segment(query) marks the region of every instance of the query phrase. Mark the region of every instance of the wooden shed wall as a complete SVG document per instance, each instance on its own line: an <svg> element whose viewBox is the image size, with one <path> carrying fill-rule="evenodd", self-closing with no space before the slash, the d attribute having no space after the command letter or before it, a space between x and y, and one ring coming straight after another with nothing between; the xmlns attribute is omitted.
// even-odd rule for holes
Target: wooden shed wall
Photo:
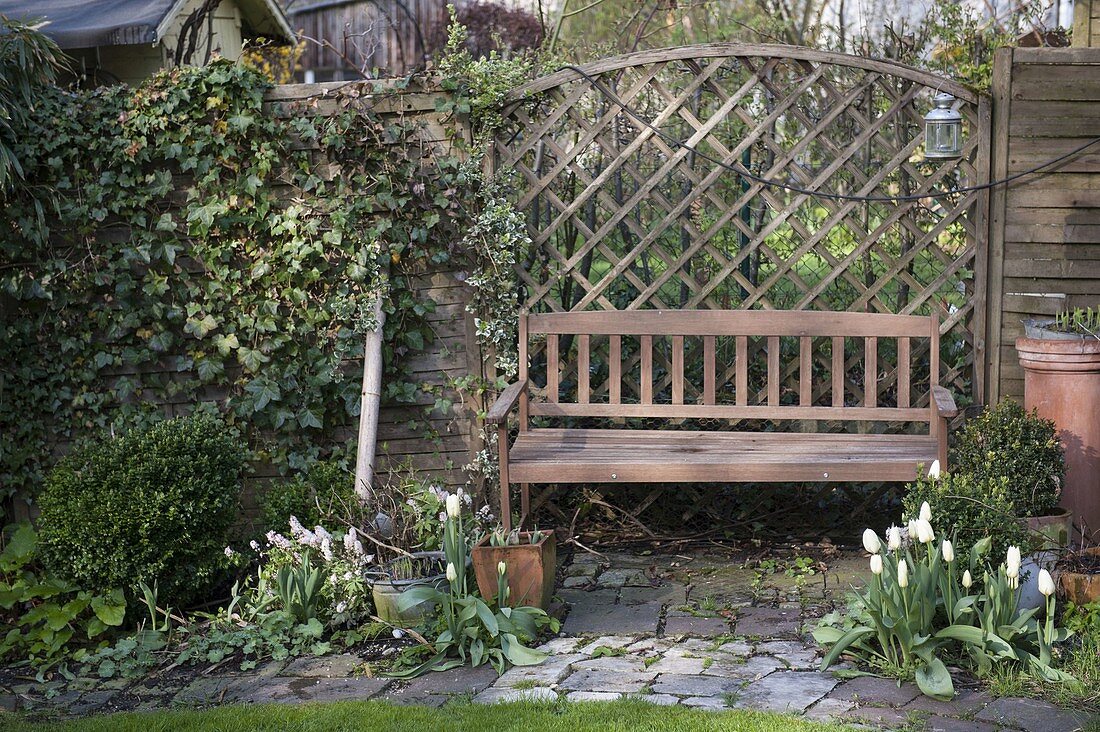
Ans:
<svg viewBox="0 0 1100 732"><path fill-rule="evenodd" d="M1023 398L1023 375L1013 344L1022 331L1022 319L1052 315L1062 309L1100 304L1100 144L1052 168L1053 174L1027 177L994 190L991 201L988 342L990 404L1005 396ZM997 51L993 88L992 178L997 179L1020 172L1068 152L1100 136L1100 48L1016 48Z"/></svg>

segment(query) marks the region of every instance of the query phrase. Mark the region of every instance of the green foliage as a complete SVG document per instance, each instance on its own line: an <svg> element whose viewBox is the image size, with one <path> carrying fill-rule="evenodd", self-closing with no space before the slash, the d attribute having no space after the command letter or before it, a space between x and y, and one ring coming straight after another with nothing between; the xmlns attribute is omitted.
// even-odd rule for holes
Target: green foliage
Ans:
<svg viewBox="0 0 1100 732"><path fill-rule="evenodd" d="M237 515L241 473L244 465L244 450L219 419L203 413L133 430L123 436L91 443L61 461L49 476L39 500L42 556L46 565L58 575L97 592L155 582L164 601L179 605L201 598L224 566L227 535Z"/></svg>
<svg viewBox="0 0 1100 732"><path fill-rule="evenodd" d="M1003 555L1010 545L1025 546L1028 540L1026 530L1016 518L1016 508L1011 499L1012 489L1006 477L977 478L966 472L944 472L936 479L923 476L908 485L903 503L904 516L917 517L922 504L927 502L946 534L957 538L961 559L966 560L965 551L984 537L991 537L993 555Z"/></svg>
<svg viewBox="0 0 1100 732"><path fill-rule="evenodd" d="M35 564L38 536L29 524L20 524L7 530L5 544L0 554L0 619L7 630L0 642L0 659L29 664L41 671L70 657L79 660L86 654L86 642L101 637L109 628L122 625L125 616L126 604L122 591L117 589L101 594L86 591L42 571Z"/></svg>
<svg viewBox="0 0 1100 732"><path fill-rule="evenodd" d="M859 658L876 669L899 678L913 678L925 695L948 701L955 695L952 678L943 659L960 659L979 675L989 676L995 668L1007 665L1049 682L1072 682L1072 677L1054 667L1053 645L1068 640L1072 631L1054 626L1056 608L1053 581L1044 569L1039 576L1039 588L1047 595L1045 623L1039 624L1035 617L1039 608L1019 609L1020 550L1013 546L995 572L985 566L992 540L986 536L971 546L968 564L956 557L952 541L941 536L938 542L927 512L911 524L909 543L902 542L900 530L892 527L884 544L869 529L864 536L864 545L871 553L871 574L863 591L854 594L846 617L833 613L824 617L813 638L828 649L820 667L825 670L846 654Z"/></svg>
<svg viewBox="0 0 1100 732"><path fill-rule="evenodd" d="M305 526L334 525L351 516L357 501L354 489L354 477L341 462L334 460L313 462L306 472L300 473L291 480L278 482L266 489L259 497L259 504L265 528L284 527L291 516L296 516Z"/></svg>
<svg viewBox="0 0 1100 732"><path fill-rule="evenodd" d="M1036 412L1028 413L1017 401L1006 399L968 422L958 435L952 463L955 472L968 475L978 484L1004 481L1007 485L1006 497L1013 504L1016 515L1023 517L1049 515L1057 505L1065 472L1064 450L1058 439L1053 421L1040 418Z"/></svg>
<svg viewBox="0 0 1100 732"><path fill-rule="evenodd" d="M403 612L426 601L441 609L434 639L404 653L399 660L406 668L392 675L402 678L410 678L431 671L442 671L468 664L475 667L488 662L501 674L510 665L535 665L547 658L545 653L531 649L525 644L535 638L543 626L557 632L558 622L540 609L532 607L507 607L507 567L498 574L498 590L494 608L472 588L467 565L469 549L459 500L449 506L442 527L442 544L447 562L446 573L448 587L441 589L433 585L414 586L403 592L398 601L398 610Z"/></svg>
<svg viewBox="0 0 1100 732"><path fill-rule="evenodd" d="M298 623L308 623L309 620L317 618L322 598L321 589L324 582L323 567L313 567L309 554L305 553L297 565L285 564L277 569L275 576L275 594L283 610L289 613Z"/></svg>
<svg viewBox="0 0 1100 732"><path fill-rule="evenodd" d="M0 16L0 196L6 195L24 175L24 167L16 148L17 142L26 132L27 124L34 112L36 100L43 87L53 83L64 57L55 42L30 25Z"/></svg>

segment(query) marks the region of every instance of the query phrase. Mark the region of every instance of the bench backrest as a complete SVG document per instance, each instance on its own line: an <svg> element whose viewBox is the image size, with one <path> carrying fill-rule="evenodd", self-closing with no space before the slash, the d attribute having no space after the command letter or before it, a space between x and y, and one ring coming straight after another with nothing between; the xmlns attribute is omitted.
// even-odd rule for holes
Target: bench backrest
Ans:
<svg viewBox="0 0 1100 732"><path fill-rule="evenodd" d="M927 387L939 384L939 326L938 317L864 313L756 310L719 311L715 310L645 311L598 311L520 315L519 377L528 379L529 346L545 337L546 369L545 401L520 397L521 427L525 429L530 416L631 418L642 417L784 420L836 420L918 422L933 422L934 405L914 407L912 362L917 347L927 350ZM564 402L560 387L563 336L576 346L575 401ZM594 339L606 339L607 383L599 385L600 401L592 401L591 371ZM702 384L685 381L685 344L691 342L691 359L702 359ZM765 388L750 389L750 358L766 357ZM863 388L848 389L859 404L846 405L846 373L861 361ZM896 363L891 367L879 360L880 341L896 338ZM797 340L798 363L781 364L781 339ZM791 394L780 399L784 375L798 371L797 403L792 404ZM879 402L880 378L896 384L896 398L888 405ZM623 400L624 366L630 369L631 384L639 396L628 403ZM654 339L667 339L669 350L660 352L663 359L654 378ZM829 375L828 383L814 385L814 362ZM624 365L624 339L633 339L638 347ZM726 353L733 351L733 364L719 363L719 338ZM666 403L655 403L655 381L666 396ZM857 339L854 356L846 359L846 345ZM694 395L685 401L685 386ZM732 397L722 386L732 384Z"/></svg>

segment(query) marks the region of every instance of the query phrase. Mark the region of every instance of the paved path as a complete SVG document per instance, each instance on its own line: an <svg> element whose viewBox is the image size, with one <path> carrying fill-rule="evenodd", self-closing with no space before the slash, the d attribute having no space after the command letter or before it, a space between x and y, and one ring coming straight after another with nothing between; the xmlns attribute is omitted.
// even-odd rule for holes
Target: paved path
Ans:
<svg viewBox="0 0 1100 732"><path fill-rule="evenodd" d="M749 708L797 714L812 719L860 723L875 727L980 732L1023 729L1032 732L1068 732L1082 728L1088 717L1037 700L1011 698L995 699L980 691L965 688L952 703L937 702L921 695L915 686L872 677L845 679L818 670L820 659L807 633L863 563L857 558L831 560L829 571L763 571L732 566L726 559L615 556L579 556L567 570L566 588L558 593L571 607L560 636L541 646L551 657L539 666L513 668L498 678L490 667L456 669L404 682L364 675L370 666L354 653L268 663L255 671L128 684L117 680L101 683L85 679L53 689L51 699L40 698L38 685L28 685L0 694L0 706L44 707L70 716L96 713L119 707L153 708L238 703L380 699L394 703L439 706L456 699L485 703L523 699L611 700L629 696L661 705L681 705L706 709Z"/></svg>

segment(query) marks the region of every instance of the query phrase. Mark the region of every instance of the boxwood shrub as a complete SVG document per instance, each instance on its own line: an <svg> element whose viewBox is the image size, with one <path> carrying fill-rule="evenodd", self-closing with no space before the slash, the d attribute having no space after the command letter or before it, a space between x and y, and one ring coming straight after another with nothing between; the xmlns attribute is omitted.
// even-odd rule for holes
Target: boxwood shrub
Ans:
<svg viewBox="0 0 1100 732"><path fill-rule="evenodd" d="M48 476L38 500L40 543L44 563L55 573L87 589L103 591L116 587L133 588L138 582L157 583L160 602L179 607L202 599L226 562L227 535L238 514L241 475L245 462L245 449L218 418L199 413L132 430L122 436L92 444L62 459Z"/></svg>

